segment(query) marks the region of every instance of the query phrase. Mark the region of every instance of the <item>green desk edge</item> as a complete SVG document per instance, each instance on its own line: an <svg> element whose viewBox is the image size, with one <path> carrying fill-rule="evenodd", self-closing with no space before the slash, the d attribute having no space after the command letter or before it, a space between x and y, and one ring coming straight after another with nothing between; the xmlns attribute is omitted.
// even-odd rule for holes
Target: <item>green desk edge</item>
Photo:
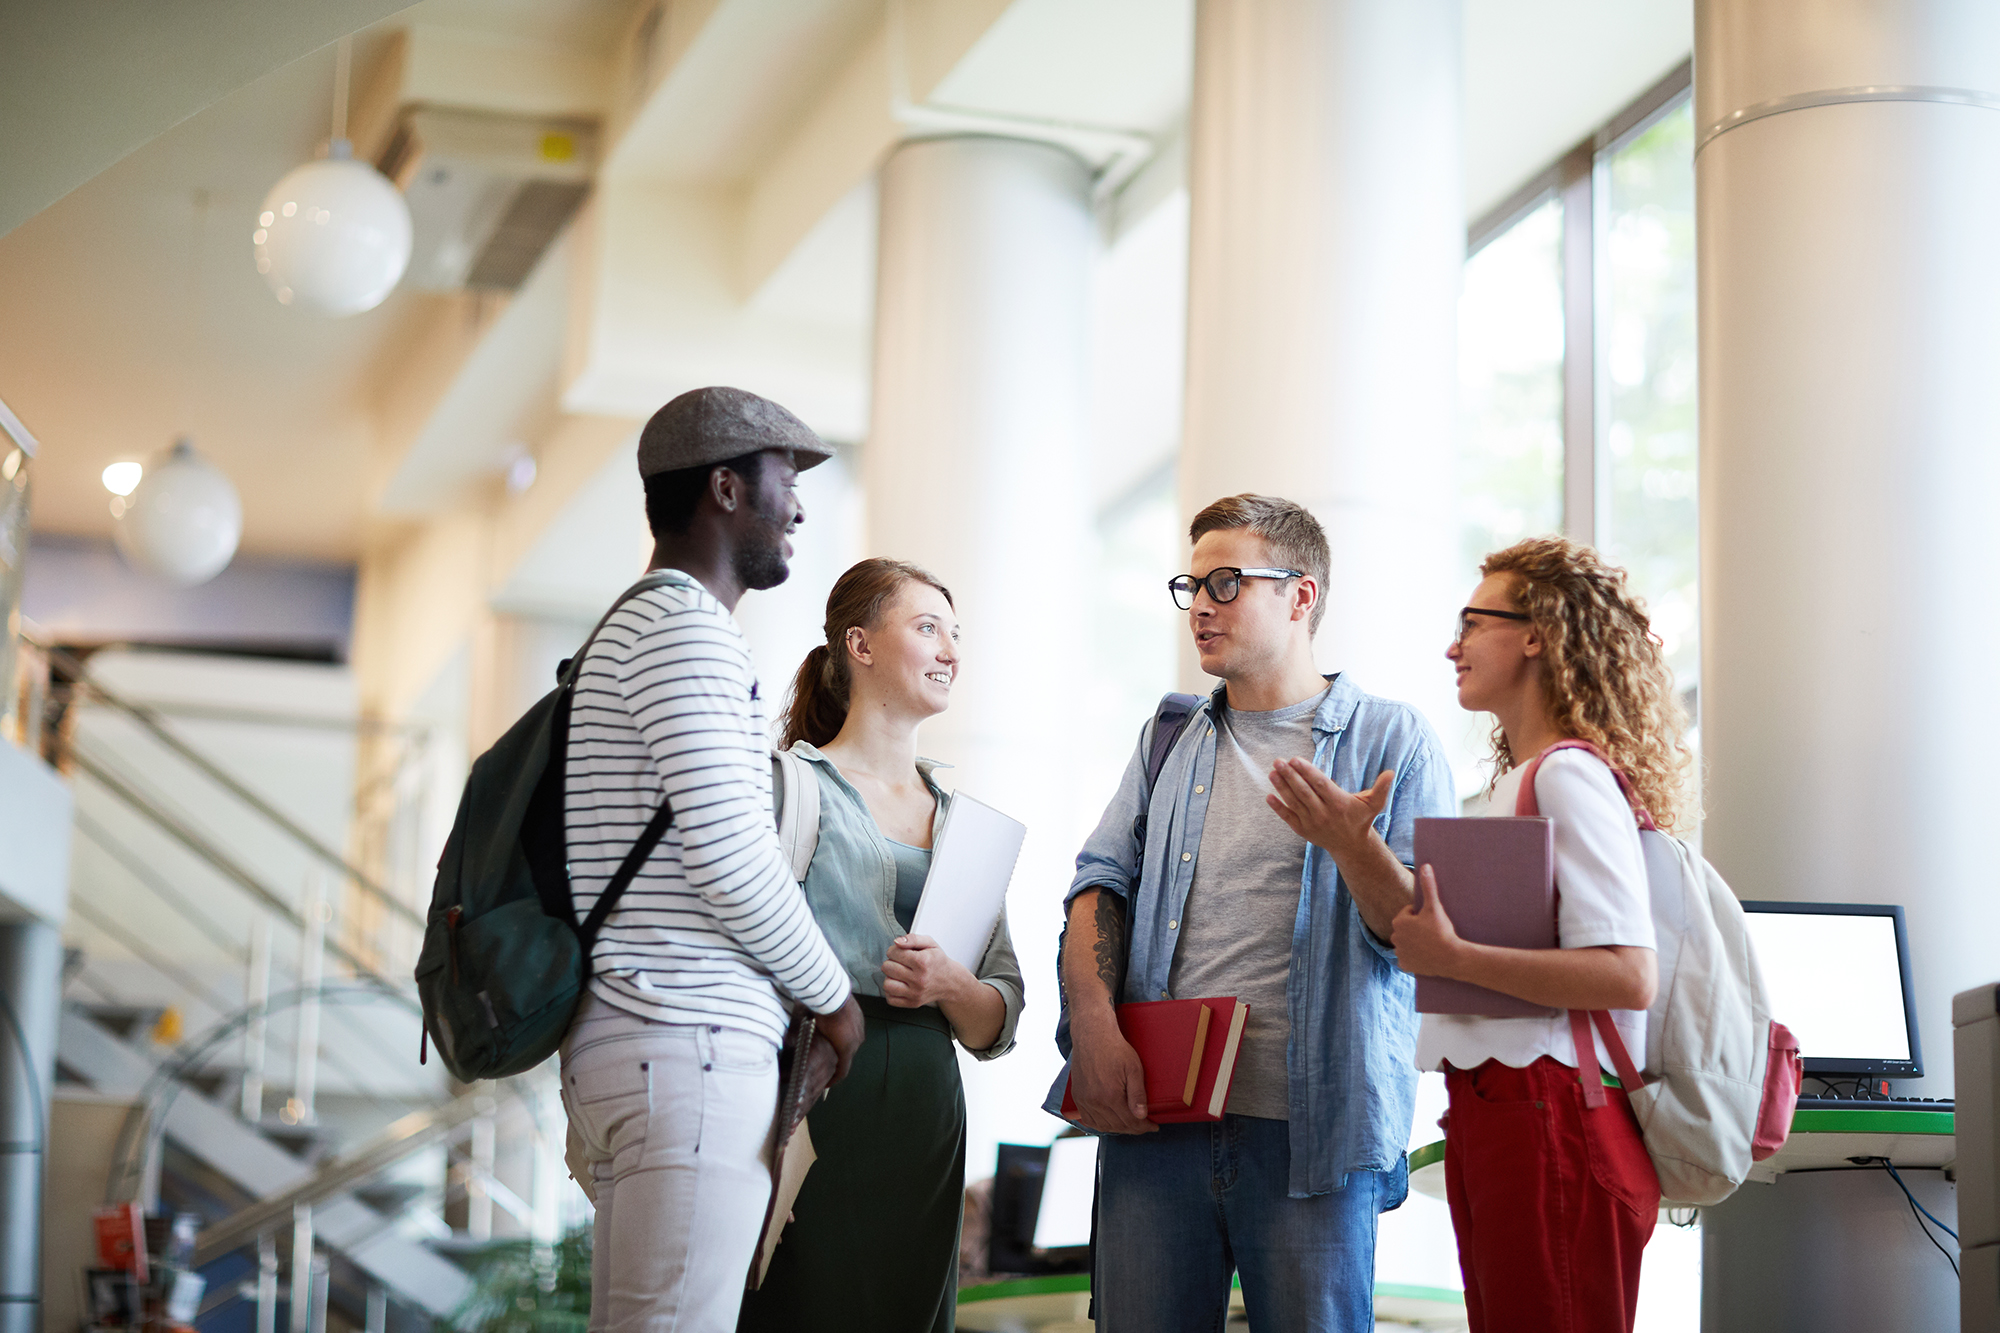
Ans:
<svg viewBox="0 0 2000 1333"><path fill-rule="evenodd" d="M1927 1135L1948 1136L1954 1134L1954 1116L1952 1112L1887 1108L1802 1109L1795 1112L1791 1133L1841 1133ZM1409 1171L1414 1172L1442 1162L1445 1154L1445 1140L1439 1140L1412 1150L1409 1154Z"/></svg>
<svg viewBox="0 0 2000 1333"><path fill-rule="evenodd" d="M1954 1131L1954 1114L1949 1111L1859 1108L1824 1109L1815 1108L1795 1111L1792 1132L1823 1133L1876 1133L1881 1134L1952 1135Z"/></svg>
<svg viewBox="0 0 2000 1333"><path fill-rule="evenodd" d="M1445 1154L1445 1141L1439 1140L1422 1146L1410 1151L1408 1161L1408 1170L1413 1173L1426 1167L1443 1162Z"/></svg>
<svg viewBox="0 0 2000 1333"><path fill-rule="evenodd" d="M1003 1280L985 1283L960 1290L958 1300L960 1305L1019 1296L1082 1293L1090 1289L1089 1275L1084 1273ZM1424 1300L1459 1306L1463 1305L1463 1293L1450 1289L1407 1284L1378 1282L1374 1288L1376 1298ZM1240 1279L1232 1279L1232 1286L1240 1285Z"/></svg>

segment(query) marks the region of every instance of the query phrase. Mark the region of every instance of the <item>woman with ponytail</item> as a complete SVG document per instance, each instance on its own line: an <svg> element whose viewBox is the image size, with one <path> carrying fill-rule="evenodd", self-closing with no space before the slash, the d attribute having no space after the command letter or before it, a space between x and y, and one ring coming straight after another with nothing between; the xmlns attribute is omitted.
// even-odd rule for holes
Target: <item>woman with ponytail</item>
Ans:
<svg viewBox="0 0 2000 1333"><path fill-rule="evenodd" d="M828 597L824 642L809 653L795 679L781 743L808 763L820 785L820 834L804 884L807 902L851 976L868 1032L848 1077L811 1110L809 1124L817 1155L762 1286L744 1298L738 1333L943 1333L954 1325L965 1146L965 1109L953 1040L983 1061L1010 1050L1022 1003L1021 975L1003 916L975 973L948 957L930 938L909 933L948 796L932 779L933 762L916 756L917 727L947 708L960 661L959 632L950 593L933 575L907 562L870 558L845 571Z"/></svg>
<svg viewBox="0 0 2000 1333"><path fill-rule="evenodd" d="M1444 1070L1450 1100L1446 1126L1446 1181L1472 1333L1600 1333L1634 1326L1642 1253L1656 1220L1660 1186L1623 1086L1610 1074L1589 1074L1590 1044L1599 1071L1616 1067L1603 1037L1562 1011L1608 1011L1620 1041L1638 1062L1645 1058L1647 1013L1657 985L1654 929L1638 820L1645 814L1669 830L1680 821L1691 756L1681 737L1686 723L1658 640L1624 576L1589 548L1557 537L1532 538L1489 556L1446 655L1456 668L1461 707L1494 714L1495 775L1486 814L1540 813L1552 822L1558 948L1516 949L1474 943L1457 936L1428 866L1418 867L1417 904L1392 922L1392 944L1405 971L1467 981L1547 1008L1544 1015L1513 1017L1425 1014L1418 1039L1418 1068Z"/></svg>

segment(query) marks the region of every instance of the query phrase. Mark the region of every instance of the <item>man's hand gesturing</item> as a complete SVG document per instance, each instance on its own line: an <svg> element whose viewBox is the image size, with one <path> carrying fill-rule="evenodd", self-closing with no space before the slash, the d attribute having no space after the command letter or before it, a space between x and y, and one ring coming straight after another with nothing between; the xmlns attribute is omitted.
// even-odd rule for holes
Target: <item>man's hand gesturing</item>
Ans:
<svg viewBox="0 0 2000 1333"><path fill-rule="evenodd" d="M1307 759L1279 759L1270 772L1273 794L1266 797L1267 803L1296 835L1326 852L1334 860L1367 928L1379 939L1387 942L1394 916L1412 901L1414 883L1409 872L1375 830L1374 823L1384 813L1394 791L1396 771L1383 770L1368 789L1349 793Z"/></svg>
<svg viewBox="0 0 2000 1333"><path fill-rule="evenodd" d="M1275 793L1266 797L1267 803L1296 834L1332 854L1338 863L1368 843L1374 822L1386 806L1396 777L1393 770L1384 770L1369 789L1356 793L1346 792L1308 760L1289 758L1276 761L1269 777Z"/></svg>

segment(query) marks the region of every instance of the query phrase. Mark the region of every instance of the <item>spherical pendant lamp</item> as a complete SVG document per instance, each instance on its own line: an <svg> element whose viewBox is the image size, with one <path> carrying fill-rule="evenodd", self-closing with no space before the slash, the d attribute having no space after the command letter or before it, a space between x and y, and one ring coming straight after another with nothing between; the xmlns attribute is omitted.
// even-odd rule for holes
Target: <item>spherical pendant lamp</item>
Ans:
<svg viewBox="0 0 2000 1333"><path fill-rule="evenodd" d="M119 507L115 537L119 549L133 566L181 587L206 583L230 563L241 535L242 511L238 492L227 476L196 452L188 439L182 438L173 445L163 460L147 465L136 488Z"/></svg>
<svg viewBox="0 0 2000 1333"><path fill-rule="evenodd" d="M336 45L332 131L327 157L288 172L267 194L252 237L256 264L281 303L336 318L371 310L386 298L408 267L413 231L408 204L399 190L371 166L354 160L347 136L347 101L351 75L352 39L344 36Z"/></svg>
<svg viewBox="0 0 2000 1333"><path fill-rule="evenodd" d="M296 168L279 181L266 196L253 237L256 265L283 304L339 318L372 309L385 299L406 270L411 254L411 217L403 194L374 168L343 155L344 142L336 142L334 155Z"/></svg>

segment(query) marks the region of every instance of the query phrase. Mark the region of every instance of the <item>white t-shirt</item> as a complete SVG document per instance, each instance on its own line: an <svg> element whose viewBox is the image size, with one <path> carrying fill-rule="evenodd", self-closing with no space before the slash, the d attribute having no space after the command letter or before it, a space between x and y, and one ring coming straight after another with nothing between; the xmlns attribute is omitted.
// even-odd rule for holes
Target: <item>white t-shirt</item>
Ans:
<svg viewBox="0 0 2000 1333"><path fill-rule="evenodd" d="M1615 946L1656 947L1642 848L1634 815L1609 767L1588 752L1568 748L1550 755L1537 771L1536 794L1540 815L1552 818L1559 943L1564 948ZM1424 1014L1415 1060L1420 1070L1435 1070L1444 1062L1469 1070L1490 1059L1521 1068L1546 1055L1574 1068L1578 1062L1566 1011L1546 1018ZM1614 1009L1612 1019L1636 1065L1645 1059L1646 1012ZM1513 816L1525 764L1502 777L1480 816ZM1600 1034L1595 1038L1601 1070L1616 1073Z"/></svg>

